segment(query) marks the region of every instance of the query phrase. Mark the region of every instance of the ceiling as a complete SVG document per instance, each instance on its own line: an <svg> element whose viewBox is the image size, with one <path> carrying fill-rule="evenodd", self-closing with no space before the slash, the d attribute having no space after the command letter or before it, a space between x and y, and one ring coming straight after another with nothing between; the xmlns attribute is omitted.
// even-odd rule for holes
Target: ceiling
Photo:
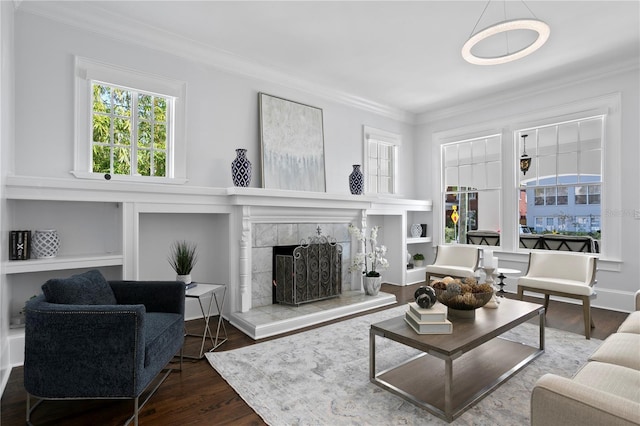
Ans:
<svg viewBox="0 0 640 426"><path fill-rule="evenodd" d="M102 1L58 3L60 10L72 6L75 12L101 17L94 24L141 28L198 48L202 52L272 71L285 78L347 94L356 98L415 114L436 110L495 93L538 83L562 75L572 75L614 64L637 64L640 51L640 1L512 1L491 1L488 5L486 1L450 1L257 1L196 1ZM542 48L528 57L508 64L485 66L468 64L460 55L462 46L476 26L476 31L502 20L533 17L532 13L551 27L551 37ZM496 36L480 46L485 54L504 55L507 43L504 37ZM530 31L510 35L509 47L512 52L532 37Z"/></svg>

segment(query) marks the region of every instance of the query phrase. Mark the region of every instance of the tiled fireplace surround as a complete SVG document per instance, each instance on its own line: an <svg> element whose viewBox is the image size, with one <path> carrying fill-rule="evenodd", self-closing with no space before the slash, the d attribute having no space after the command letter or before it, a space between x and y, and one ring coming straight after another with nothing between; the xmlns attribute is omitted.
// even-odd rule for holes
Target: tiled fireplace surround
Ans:
<svg viewBox="0 0 640 426"><path fill-rule="evenodd" d="M342 291L359 290L359 284L353 284L348 269L350 263L351 253L350 249L351 243L348 231L348 224L329 224L325 223L315 224L300 223L268 224L253 224L252 231L252 241L251 256L252 260L251 277L251 307L255 308L272 305L272 259L274 246L293 245L299 245L302 240L309 241L311 237L317 236L318 227L322 236L334 238L343 248L342 263Z"/></svg>
<svg viewBox="0 0 640 426"><path fill-rule="evenodd" d="M344 194L335 194L241 188L228 188L229 203L236 207L233 222L232 240L238 241L238 280L231 278L229 316L230 323L254 339L260 339L352 314L395 303L395 296L382 292L375 296L366 296L362 290L361 275L347 272L353 251L358 249L348 232L348 225L352 223L359 227L365 226L368 217L374 216L376 221L384 223L385 230L393 235L393 262L400 269L404 258L401 240L408 211L430 209L430 203L425 201ZM322 236L334 238L343 247L342 268L342 293L340 297L292 306L272 303L272 265L273 247L280 245L297 245L304 239L317 235L318 227ZM386 217L394 218L387 227Z"/></svg>

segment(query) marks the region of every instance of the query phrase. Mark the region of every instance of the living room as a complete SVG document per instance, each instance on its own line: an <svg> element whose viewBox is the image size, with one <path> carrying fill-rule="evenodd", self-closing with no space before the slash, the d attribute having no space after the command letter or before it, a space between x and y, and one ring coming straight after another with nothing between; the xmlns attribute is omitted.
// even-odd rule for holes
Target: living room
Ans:
<svg viewBox="0 0 640 426"><path fill-rule="evenodd" d="M386 282L403 286L413 281L405 268L407 225L426 222L430 243L420 243L428 265L434 261L434 246L444 242L445 217L440 185L440 145L485 135L501 135L501 199L496 203L502 244L496 251L501 267L526 271L528 251L518 248L517 161L521 154L517 129L605 113L603 169L602 236L595 307L618 312L631 312L640 272L640 193L633 183L639 182L640 136L638 2L561 2L551 7L542 2L527 2L538 18L551 24L550 43L531 55L510 64L483 67L463 62L459 51L483 10L484 2L464 2L464 32L447 44L458 62L455 71L441 69L441 73L459 74L456 92L432 76L430 84L407 88L403 75L381 81L378 60L363 58L361 74L370 74L369 86L356 86L359 75L341 76L343 82L333 86L302 71L306 62L313 63L315 45L286 45L268 58L259 52L259 32L280 34L266 22L276 22L295 8L301 24L279 25L286 38L322 37L322 26L337 32L352 25L353 37L370 27L366 19L367 2L330 2L325 11L319 4L268 4L220 2L219 9L207 9L215 25L200 16L198 24L233 31L200 41L162 29L163 21L179 11L174 1L151 10L144 2L115 4L113 10L96 2L21 2L2 2L2 236L0 347L0 382L3 390L13 367L21 366L23 346L20 335L8 327L12 318L47 279L98 266L108 279L173 279L174 274L166 260L169 243L176 238L197 240L202 260L193 274L198 281L229 283L224 316L248 312L264 294L254 290L257 259L253 245L257 227L267 225L321 226L343 236L340 226L362 222L364 211L369 223L382 225L382 241L393 249ZM82 81L118 75L168 89L179 100L174 113L183 121L175 125L176 145L173 176L157 184L123 179L88 178L77 136L83 131L79 97ZM262 185L260 92L322 110L325 191L286 191ZM351 195L348 180L353 165L366 163L365 148L368 134L392 135L399 140L394 192L388 196ZM57 228L61 239L60 254L75 260L33 270L7 261L9 230ZM408 2L396 9L382 3L397 18L433 15L430 20L460 19L447 2ZM249 188L234 187L230 168L238 149L245 149L254 171ZM239 34L248 31L241 14L250 15L257 35L241 54L224 49L225 36L243 47ZM516 77L497 85L489 76L498 67L505 67ZM615 41L603 52L590 37L604 37L608 31ZM442 37L435 33L418 33L429 41L417 56L429 56L427 46ZM321 20L313 27L302 17L340 15L339 21ZM296 57L300 68L284 69L279 55ZM158 25L134 21L147 12L158 15ZM343 278L350 288L360 288L359 277L352 273ZM385 50L385 32L376 38L372 52ZM581 30L574 34L563 29L568 20L577 21ZM359 55L357 50L344 49L345 66ZM408 63L406 79L416 77L415 61ZM507 291L515 292L515 277L507 277ZM254 15L268 17L261 27ZM566 37L566 51L555 50ZM556 62L542 62L552 51ZM351 94L349 83L363 91ZM94 257L78 259L83 251Z"/></svg>

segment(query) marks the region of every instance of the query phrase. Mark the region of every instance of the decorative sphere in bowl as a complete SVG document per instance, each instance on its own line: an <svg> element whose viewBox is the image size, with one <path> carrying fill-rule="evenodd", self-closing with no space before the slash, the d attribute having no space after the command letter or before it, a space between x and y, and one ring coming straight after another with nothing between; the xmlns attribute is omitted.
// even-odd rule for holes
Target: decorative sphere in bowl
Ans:
<svg viewBox="0 0 640 426"><path fill-rule="evenodd" d="M491 298L494 292L492 286L486 283L482 284L478 284L474 278L466 278L463 280L446 277L439 281L435 282L430 285L434 288L437 300L441 303L452 309L459 310L475 310L485 305Z"/></svg>
<svg viewBox="0 0 640 426"><path fill-rule="evenodd" d="M474 310L483 307L491 298L493 294L493 291L488 292L476 293L471 292L467 293L462 293L450 292L446 290L433 289L435 290L437 300L448 307L457 310Z"/></svg>

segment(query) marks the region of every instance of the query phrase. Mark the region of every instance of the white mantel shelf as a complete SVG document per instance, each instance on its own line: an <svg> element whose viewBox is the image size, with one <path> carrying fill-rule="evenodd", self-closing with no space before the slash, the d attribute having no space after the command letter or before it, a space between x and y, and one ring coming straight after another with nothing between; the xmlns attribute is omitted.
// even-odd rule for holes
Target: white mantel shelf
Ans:
<svg viewBox="0 0 640 426"><path fill-rule="evenodd" d="M248 187L235 187L223 188L165 184L133 183L118 181L87 180L72 178L48 178L25 176L7 176L6 181L6 199L110 202L141 202L175 204L220 204L234 206L327 208L367 210L389 210L398 209L431 211L432 204L430 200L416 200L390 197L283 190Z"/></svg>

